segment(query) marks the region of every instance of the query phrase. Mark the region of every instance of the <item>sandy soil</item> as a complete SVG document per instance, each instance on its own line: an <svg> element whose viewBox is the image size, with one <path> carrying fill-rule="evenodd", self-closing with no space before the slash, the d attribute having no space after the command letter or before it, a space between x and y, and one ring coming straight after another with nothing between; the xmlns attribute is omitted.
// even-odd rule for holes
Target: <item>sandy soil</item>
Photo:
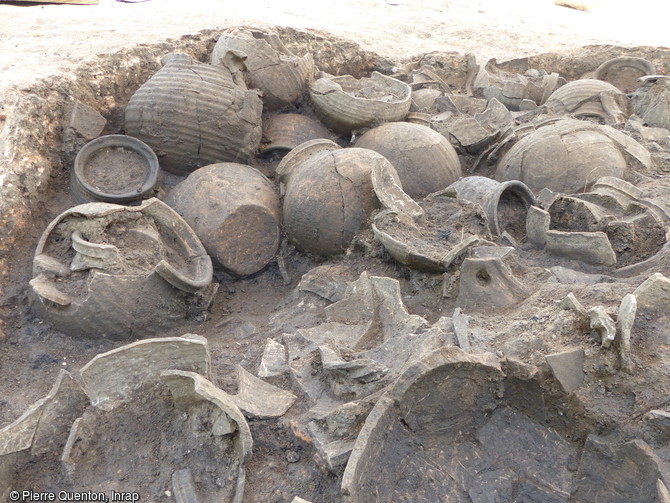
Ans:
<svg viewBox="0 0 670 503"><path fill-rule="evenodd" d="M153 0L142 3L124 3L111 0L101 0L98 6L0 4L0 89L7 86L23 86L37 78L59 72L70 72L76 64L90 59L101 53L108 53L140 43L154 42L204 30L245 23L264 23L325 30L354 40L363 46L387 56L402 57L437 50L471 52L500 59L557 50L565 51L593 43L613 43L630 46L639 45L670 46L670 41L663 23L670 13L670 4L656 0L636 0L634 8L622 0L603 0L600 6L586 12L558 6L546 0L333 0L322 5L306 0L198 0L194 2L175 0Z"/></svg>

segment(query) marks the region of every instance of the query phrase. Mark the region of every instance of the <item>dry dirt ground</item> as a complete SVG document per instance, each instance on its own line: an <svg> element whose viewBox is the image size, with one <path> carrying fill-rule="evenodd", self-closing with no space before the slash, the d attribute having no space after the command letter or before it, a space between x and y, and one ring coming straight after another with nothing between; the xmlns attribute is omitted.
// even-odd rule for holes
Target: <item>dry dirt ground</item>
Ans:
<svg viewBox="0 0 670 503"><path fill-rule="evenodd" d="M324 31L351 41L361 48L338 41L334 60L355 70L370 61L384 65L434 51L472 53L499 61L551 52L566 54L592 44L628 47L649 46L645 53L667 61L668 55L652 48L670 46L666 26L670 7L653 0L630 2L602 0L590 13L556 6L548 0L495 1L341 0L322 6L310 1L231 0L120 2L104 0L97 6L0 4L0 170L10 171L14 152L13 141L20 136L22 153L32 147L41 153L34 166L46 173L37 186L41 192L11 249L3 249L0 287L0 427L7 425L50 389L60 368L76 372L96 354L120 346L119 342L70 339L30 313L27 283L35 244L46 224L59 212L75 204L70 194L68 172L74 154L60 145L58 115L50 115L53 110L64 107L64 93L95 104L109 120L106 132L118 132L120 111L131 93L156 70L158 57L176 47L205 61L218 30L235 25L278 25L304 30L320 30L317 39L288 30L296 47L309 42L318 48L333 48L322 38ZM515 309L473 319L473 347L540 366L546 353L582 346L586 353L586 381L577 394L589 416L573 431L566 425L577 412L564 404L566 416L556 428L583 441L583 429L608 433L623 425L634 435L636 421L652 409L667 409L670 378L667 368L667 319L644 313L637 325L635 365L632 377L617 370L613 354L604 354L577 318L554 304L571 291L588 306L602 304L614 315L621 299L652 272L670 275L668 264L629 279L591 284L592 277L559 284L546 273L545 267L576 264L539 258L535 251L523 249L514 270L535 288L530 298ZM254 373L268 336L322 323L325 299L295 290L299 278L322 262L289 248L286 259L292 283L285 286L276 263L252 278L238 280L219 274L222 284L207 318L185 322L164 335L178 335L189 332L205 335L211 344L214 381L226 391L235 392L234 366L239 363ZM256 449L247 469L245 501L289 502L295 495L316 501L339 501L340 473L325 471L303 433L291 427L291 420L305 413L307 405L300 403L282 421L250 421ZM354 281L362 272L399 279L407 309L432 323L454 312L456 298L442 297L442 276L417 273L396 264L377 247L361 247L349 255L328 262L339 267L341 281ZM572 59L548 58L541 60L574 77L581 76L581 67L570 68ZM148 500L171 501L162 488L153 488ZM273 383L286 389L293 386L287 377L273 379ZM143 484L142 475L123 472L133 484ZM586 60L593 65L601 53L587 50ZM128 429L139 436L149 420ZM26 120L13 122L12 114L20 110ZM126 76L117 82L110 75L115 69ZM126 438L119 445L131 451L134 447ZM36 186L27 183L28 197L37 192ZM371 235L363 233L361 243L372 243ZM0 171L1 184L11 180ZM664 178L667 172L646 175ZM54 163L44 169L44 158Z"/></svg>
<svg viewBox="0 0 670 503"><path fill-rule="evenodd" d="M175 0L154 0L134 4L102 0L98 6L42 5L27 7L0 3L0 17L3 27L0 37L0 88L12 84L23 85L39 77L72 70L78 64L99 54L209 29L215 29L236 24L263 23L324 30L354 40L365 48L387 56L404 57L426 52L455 50L503 59L557 50L565 51L593 43L663 46L670 44L664 24L670 6L658 0L638 0L633 5L622 0L602 0L601 5L588 13L554 5L550 0L440 0L336 0L323 4L302 0L273 1L269 0L201 0L190 2Z"/></svg>

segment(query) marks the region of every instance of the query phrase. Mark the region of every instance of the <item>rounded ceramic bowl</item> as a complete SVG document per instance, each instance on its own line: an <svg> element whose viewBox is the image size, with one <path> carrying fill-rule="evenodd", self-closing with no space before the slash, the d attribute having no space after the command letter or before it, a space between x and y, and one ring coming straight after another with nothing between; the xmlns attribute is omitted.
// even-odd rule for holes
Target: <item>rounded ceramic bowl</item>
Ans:
<svg viewBox="0 0 670 503"><path fill-rule="evenodd" d="M72 191L78 201L83 202L96 201L118 203L127 203L151 197L158 182L159 162L153 150L142 141L126 135L110 135L97 138L86 144L76 155L72 177Z"/></svg>

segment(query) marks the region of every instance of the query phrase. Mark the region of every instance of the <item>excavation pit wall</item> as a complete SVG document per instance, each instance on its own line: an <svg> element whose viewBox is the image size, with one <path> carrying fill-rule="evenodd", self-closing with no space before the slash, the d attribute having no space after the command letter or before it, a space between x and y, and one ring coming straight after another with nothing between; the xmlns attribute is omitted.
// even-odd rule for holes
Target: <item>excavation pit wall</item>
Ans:
<svg viewBox="0 0 670 503"><path fill-rule="evenodd" d="M33 402L45 395L54 381L58 367L77 369L93 356L118 344L107 341L69 340L29 314L28 281L31 277L32 257L39 236L52 218L76 203L70 193L70 172L76 153L85 142L67 132L69 109L78 101L98 110L108 121L102 134L123 133L123 110L131 95L160 67L163 55L182 51L206 63L220 31L207 31L180 39L105 55L75 70L73 77L52 77L36 83L31 88L14 91L3 99L4 120L0 123L0 145L5 156L0 161L0 340L9 349L0 362L4 383L0 388L0 426L13 421ZM571 291L607 305L611 312L625 291L632 291L640 281L619 284L608 281L591 286L560 283L554 291L537 294L509 319L495 317L474 338L474 348L507 353L508 348L536 365L545 365L540 355L577 346L586 346L585 383L578 395L586 406L588 428L562 428L561 433L581 448L590 432L623 439L622 428L652 444L664 459L670 459L667 442L641 422L651 410L664 407L660 396L669 389L663 361L667 343L660 334L668 322L667 317L645 314L639 325L640 353L634 376L621 375L612 354L602 354L591 338L588 327L552 305ZM213 342L214 363L218 386L233 391L235 383L226 375L240 356L253 368L265 344L261 329L289 316L297 303L294 283L284 286L274 265L259 276L235 283L224 277L224 289L205 325L189 322L169 336L191 331L217 339L224 330L234 336ZM257 445L248 469L245 501L289 501L294 496L340 502L341 471L330 472L308 433L289 421L249 421ZM368 76L373 70L392 75L399 68L432 65L455 91L463 92L468 82L468 57L455 53L429 53L397 62L360 49L356 44L324 33L277 28L283 41L294 54L313 53L316 67L334 75ZM659 68L670 68L670 51L662 49L594 46L569 54L545 54L498 64L498 69L522 73L531 68L540 68L572 80L593 72L604 60L623 55L643 56ZM404 293L417 295L407 308L425 315L445 307L430 299L444 288L433 278L387 263L377 267L376 275L398 276ZM294 255L291 273L295 280L320 262ZM353 281L368 265L362 260L345 266L340 281ZM308 326L324 321L315 315L296 311L296 328L301 321ZM565 406L560 417L582 414L581 408ZM273 383L289 389L292 385L286 376L275 378ZM308 303L323 308L324 300L308 294ZM244 292L248 299L235 301L235 292ZM262 292L269 285L278 285L270 295ZM295 415L306 411L306 406L298 403ZM538 331L547 336L545 341L532 336ZM262 299L257 308L250 304L250 299ZM282 488L282 482L293 478L294 484ZM249 337L249 319L256 329ZM566 338L555 342L551 334ZM650 382L657 382L655 390L649 389ZM423 288L427 294L415 294Z"/></svg>

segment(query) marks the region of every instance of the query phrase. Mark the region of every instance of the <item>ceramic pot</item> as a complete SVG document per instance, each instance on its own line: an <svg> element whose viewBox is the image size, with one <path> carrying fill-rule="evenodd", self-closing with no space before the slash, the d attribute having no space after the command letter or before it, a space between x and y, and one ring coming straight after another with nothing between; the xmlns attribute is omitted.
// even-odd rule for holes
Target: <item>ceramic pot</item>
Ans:
<svg viewBox="0 0 670 503"><path fill-rule="evenodd" d="M160 167L155 153L143 142L133 137L122 135L108 135L96 139L88 143L80 150L75 159L71 183L72 191L76 199L81 203L99 201L123 204L151 197L154 193L158 182Z"/></svg>
<svg viewBox="0 0 670 503"><path fill-rule="evenodd" d="M153 149L159 160L161 167L175 174L184 175L204 165L220 161L245 162L257 153L261 138L261 123L262 103L256 91L247 90L240 78L236 82L228 68L198 63L186 54L170 54L163 59L164 66L134 93L125 109L125 125L126 133L143 141Z"/></svg>

